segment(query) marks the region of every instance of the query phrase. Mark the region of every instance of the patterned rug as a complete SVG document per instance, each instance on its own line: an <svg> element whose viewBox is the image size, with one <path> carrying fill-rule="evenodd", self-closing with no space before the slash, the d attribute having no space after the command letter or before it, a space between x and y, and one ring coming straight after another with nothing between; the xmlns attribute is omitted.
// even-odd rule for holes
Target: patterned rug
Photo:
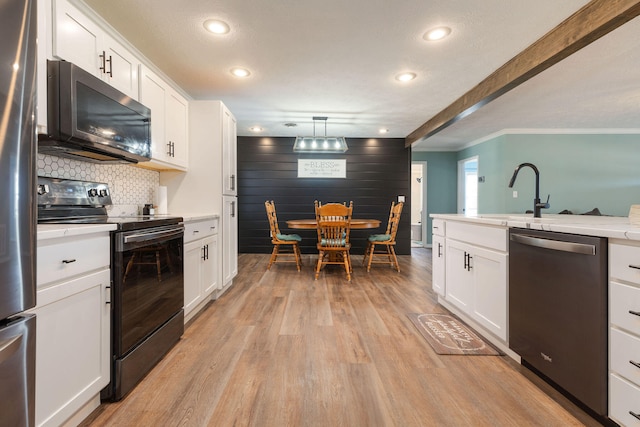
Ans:
<svg viewBox="0 0 640 427"><path fill-rule="evenodd" d="M412 313L407 315L412 322L438 355L500 355L500 353L486 343L468 327L458 319L446 314L418 314Z"/></svg>

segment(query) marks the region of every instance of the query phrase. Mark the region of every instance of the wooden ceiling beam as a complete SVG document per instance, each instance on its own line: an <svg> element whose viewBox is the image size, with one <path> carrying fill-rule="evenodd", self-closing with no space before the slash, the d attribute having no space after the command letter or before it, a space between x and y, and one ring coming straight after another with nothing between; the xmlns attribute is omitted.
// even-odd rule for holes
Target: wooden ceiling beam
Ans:
<svg viewBox="0 0 640 427"><path fill-rule="evenodd" d="M625 23L640 15L640 0L593 0L502 66L450 105L423 124L405 138L405 146L409 147L414 142L428 138L475 111L484 105L538 74Z"/></svg>

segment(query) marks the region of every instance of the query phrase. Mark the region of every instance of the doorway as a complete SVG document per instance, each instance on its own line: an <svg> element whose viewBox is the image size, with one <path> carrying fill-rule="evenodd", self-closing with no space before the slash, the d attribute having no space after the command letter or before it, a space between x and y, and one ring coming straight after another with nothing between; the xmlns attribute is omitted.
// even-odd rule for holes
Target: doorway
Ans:
<svg viewBox="0 0 640 427"><path fill-rule="evenodd" d="M411 169L411 210L410 214L411 218L411 247L427 247L426 213L427 211L426 200L426 191L427 187L426 182L426 173L427 163L423 161L412 162Z"/></svg>
<svg viewBox="0 0 640 427"><path fill-rule="evenodd" d="M468 215L476 215L478 211L478 170L479 164L478 156L477 156L458 161L458 213Z"/></svg>

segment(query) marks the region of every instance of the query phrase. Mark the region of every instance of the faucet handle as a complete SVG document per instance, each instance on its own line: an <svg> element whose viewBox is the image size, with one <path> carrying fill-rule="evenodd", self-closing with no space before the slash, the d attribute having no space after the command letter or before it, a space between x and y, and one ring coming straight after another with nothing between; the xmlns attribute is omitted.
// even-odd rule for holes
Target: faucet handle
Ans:
<svg viewBox="0 0 640 427"><path fill-rule="evenodd" d="M549 193L547 199L545 203L538 203L537 206L541 208L547 209L550 208L549 199L550 199L550 195Z"/></svg>

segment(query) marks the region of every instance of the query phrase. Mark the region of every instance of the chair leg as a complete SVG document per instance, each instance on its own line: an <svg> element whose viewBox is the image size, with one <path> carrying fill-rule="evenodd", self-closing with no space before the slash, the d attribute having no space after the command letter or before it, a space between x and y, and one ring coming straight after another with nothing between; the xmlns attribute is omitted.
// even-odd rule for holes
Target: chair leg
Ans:
<svg viewBox="0 0 640 427"><path fill-rule="evenodd" d="M394 248L393 246L389 246L391 253L392 254L396 269L397 269L397 272L400 272L400 268L399 265Z"/></svg>
<svg viewBox="0 0 640 427"><path fill-rule="evenodd" d="M366 247L363 259L362 265L365 266L367 261L368 253L369 255L370 248L372 245L371 241L370 243L369 241Z"/></svg>
<svg viewBox="0 0 640 427"><path fill-rule="evenodd" d="M299 248L297 243L293 244L293 250L296 261L297 271L299 272L301 269L301 256Z"/></svg>
<svg viewBox="0 0 640 427"><path fill-rule="evenodd" d="M350 274L351 269L350 265L349 254L350 253L346 252L343 254L343 258L348 281L351 281L351 272Z"/></svg>
<svg viewBox="0 0 640 427"><path fill-rule="evenodd" d="M277 258L279 245L275 245L274 246L269 263L267 269L269 271L272 265L276 260Z"/></svg>
<svg viewBox="0 0 640 427"><path fill-rule="evenodd" d="M373 256L374 258L375 245L374 243L370 243L368 250L369 250L368 259L367 272L370 272L370 270L372 262Z"/></svg>
<svg viewBox="0 0 640 427"><path fill-rule="evenodd" d="M317 280L319 276L320 268L321 270L322 261L324 256L324 252L322 251L320 251L318 256L318 260L316 268L315 276L315 280Z"/></svg>

